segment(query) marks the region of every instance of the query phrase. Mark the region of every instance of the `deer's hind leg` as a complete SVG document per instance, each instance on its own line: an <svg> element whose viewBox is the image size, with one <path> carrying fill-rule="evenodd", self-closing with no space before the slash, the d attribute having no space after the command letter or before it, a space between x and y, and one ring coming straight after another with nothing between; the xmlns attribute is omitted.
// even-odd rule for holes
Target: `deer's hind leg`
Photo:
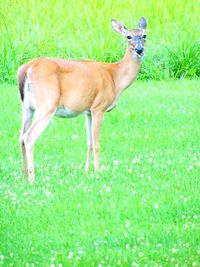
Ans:
<svg viewBox="0 0 200 267"><path fill-rule="evenodd" d="M32 121L34 111L28 108L25 108L23 104L22 105L22 127L20 137L20 141L22 157L22 171L24 178L27 174L27 161L25 145L23 138L24 134L26 133L30 126Z"/></svg>
<svg viewBox="0 0 200 267"><path fill-rule="evenodd" d="M40 136L47 126L51 118L54 114L55 112L55 108L49 108L44 111L37 111L36 109L34 120L31 125L27 132L24 134L23 138L25 146L26 153L28 166L28 177L30 182L33 182L35 178L34 167L34 159L33 155L34 149L34 145L39 136Z"/></svg>

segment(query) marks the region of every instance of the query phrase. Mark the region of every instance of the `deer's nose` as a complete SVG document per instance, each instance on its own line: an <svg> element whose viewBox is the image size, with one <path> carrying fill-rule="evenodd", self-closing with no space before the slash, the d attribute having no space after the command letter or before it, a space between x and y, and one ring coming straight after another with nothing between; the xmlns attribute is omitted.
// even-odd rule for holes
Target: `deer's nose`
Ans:
<svg viewBox="0 0 200 267"><path fill-rule="evenodd" d="M135 50L139 55L143 53L144 49L145 48L136 48Z"/></svg>

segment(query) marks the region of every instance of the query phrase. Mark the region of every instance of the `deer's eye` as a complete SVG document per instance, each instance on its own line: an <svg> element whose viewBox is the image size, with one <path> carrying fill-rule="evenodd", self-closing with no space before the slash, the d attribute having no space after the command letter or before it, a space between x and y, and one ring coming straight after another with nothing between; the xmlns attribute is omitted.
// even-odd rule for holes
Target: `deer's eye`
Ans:
<svg viewBox="0 0 200 267"><path fill-rule="evenodd" d="M128 40L132 39L132 36L127 36L127 39L130 39Z"/></svg>
<svg viewBox="0 0 200 267"><path fill-rule="evenodd" d="M142 38L145 39L146 39L146 35L143 35Z"/></svg>

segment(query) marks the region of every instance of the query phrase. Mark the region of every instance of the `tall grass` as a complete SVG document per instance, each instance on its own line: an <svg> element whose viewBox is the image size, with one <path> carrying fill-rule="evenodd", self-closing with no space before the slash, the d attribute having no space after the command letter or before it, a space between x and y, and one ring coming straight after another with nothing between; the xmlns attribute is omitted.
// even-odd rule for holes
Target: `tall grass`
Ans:
<svg viewBox="0 0 200 267"><path fill-rule="evenodd" d="M125 47L125 41L111 30L110 19L113 18L120 20L128 27L132 28L137 26L139 17L144 15L148 22L148 38L147 42L146 55L140 77L142 79L161 79L185 77L190 78L200 75L200 63L199 59L200 55L199 28L200 23L199 14L200 2L193 0L159 0L121 1L117 0L113 1L89 0L81 1L75 0L62 0L58 1L52 0L17 0L13 1L9 0L2 0L0 3L0 48L1 52L0 63L0 81L15 81L16 71L19 65L28 60L41 55L61 57L77 59L78 58L87 58L109 62L119 60L123 55Z"/></svg>

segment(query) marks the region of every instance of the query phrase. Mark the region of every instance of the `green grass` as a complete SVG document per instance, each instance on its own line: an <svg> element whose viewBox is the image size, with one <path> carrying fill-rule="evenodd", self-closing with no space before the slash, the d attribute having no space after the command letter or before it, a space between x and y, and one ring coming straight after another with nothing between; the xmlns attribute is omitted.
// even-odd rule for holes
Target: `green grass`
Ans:
<svg viewBox="0 0 200 267"><path fill-rule="evenodd" d="M89 0L81 1L75 0L62 0L58 1L52 0L22 0L18 1L0 0L0 30L1 34L0 43L0 49L1 53L0 62L0 81L7 81L11 82L15 81L16 71L19 65L35 57L42 56L52 56L77 59L83 58L109 62L119 60L123 55L125 48L125 41L111 29L110 19L114 18L120 20L129 28L137 27L139 18L144 15L148 21L146 56L141 72L140 79L155 79L159 80L173 78L181 78L185 77L189 78L200 76L200 26L200 18L199 14L200 2L195 0L155 0L123 1L117 0L113 1L109 0L105 1Z"/></svg>
<svg viewBox="0 0 200 267"><path fill-rule="evenodd" d="M0 265L5 266L114 266L200 266L199 227L199 150L200 130L199 99L199 79L191 81L161 82L137 82L122 96L116 109L105 115L101 139L101 156L102 170L96 174L92 169L88 174L83 173L86 154L86 147L84 127L84 115L74 119L54 118L47 129L38 141L35 148L36 182L32 185L22 179L20 151L18 140L21 121L20 104L17 86L0 84L1 103L0 108L0 159L0 191L1 195L0 216Z"/></svg>

